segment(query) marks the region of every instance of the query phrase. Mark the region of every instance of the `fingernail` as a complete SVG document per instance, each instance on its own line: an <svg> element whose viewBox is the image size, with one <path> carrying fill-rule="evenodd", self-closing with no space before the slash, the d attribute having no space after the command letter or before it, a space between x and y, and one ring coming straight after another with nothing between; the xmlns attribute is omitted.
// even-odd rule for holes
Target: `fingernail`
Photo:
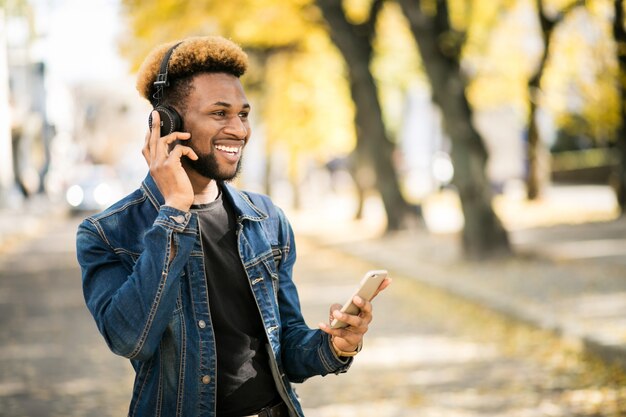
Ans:
<svg viewBox="0 0 626 417"><path fill-rule="evenodd" d="M361 297L357 295L357 296L354 297L354 301L358 304L359 304L359 305L364 303L364 301Z"/></svg>
<svg viewBox="0 0 626 417"><path fill-rule="evenodd" d="M336 318L341 318L342 314L339 310L335 310L333 313L333 316Z"/></svg>

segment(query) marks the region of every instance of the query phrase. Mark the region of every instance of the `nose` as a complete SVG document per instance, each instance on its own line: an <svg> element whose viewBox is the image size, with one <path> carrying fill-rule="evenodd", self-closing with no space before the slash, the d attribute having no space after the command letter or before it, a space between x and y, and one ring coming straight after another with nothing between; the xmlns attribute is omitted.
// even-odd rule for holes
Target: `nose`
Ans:
<svg viewBox="0 0 626 417"><path fill-rule="evenodd" d="M229 118L228 122L223 131L233 137L240 139L244 139L248 136L249 128L247 122L243 120L237 115L233 117Z"/></svg>

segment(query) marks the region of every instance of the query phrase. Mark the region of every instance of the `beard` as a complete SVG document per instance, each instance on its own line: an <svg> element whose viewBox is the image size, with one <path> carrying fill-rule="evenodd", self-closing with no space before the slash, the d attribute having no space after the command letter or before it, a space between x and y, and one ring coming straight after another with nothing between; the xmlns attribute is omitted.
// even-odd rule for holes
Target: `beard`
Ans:
<svg viewBox="0 0 626 417"><path fill-rule="evenodd" d="M224 181L226 182L234 180L239 174L241 169L242 159L240 158L237 164L234 172L226 172L220 168L215 155L212 153L201 154L197 152L198 160L192 160L186 157L186 164L203 177L217 181Z"/></svg>

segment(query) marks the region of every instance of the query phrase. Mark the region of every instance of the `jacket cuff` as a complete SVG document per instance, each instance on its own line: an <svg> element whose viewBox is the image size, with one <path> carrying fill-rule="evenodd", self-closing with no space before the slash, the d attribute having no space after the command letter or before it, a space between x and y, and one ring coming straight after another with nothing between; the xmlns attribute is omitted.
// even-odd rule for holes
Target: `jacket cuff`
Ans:
<svg viewBox="0 0 626 417"><path fill-rule="evenodd" d="M354 357L339 357L332 346L331 338L329 334L324 333L323 336L324 340L321 345L319 351L323 362L330 372L337 374L344 373L349 369L353 361Z"/></svg>
<svg viewBox="0 0 626 417"><path fill-rule="evenodd" d="M195 229L195 219L190 212L186 212L172 207L163 205L160 208L158 215L154 223L178 232L183 232L187 229Z"/></svg>

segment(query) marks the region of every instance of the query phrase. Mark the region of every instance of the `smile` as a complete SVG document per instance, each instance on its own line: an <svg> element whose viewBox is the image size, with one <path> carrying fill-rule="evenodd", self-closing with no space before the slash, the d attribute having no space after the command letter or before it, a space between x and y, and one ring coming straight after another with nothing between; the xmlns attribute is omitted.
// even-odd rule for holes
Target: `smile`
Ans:
<svg viewBox="0 0 626 417"><path fill-rule="evenodd" d="M220 145L216 145L215 148L220 151L231 154L232 155L236 155L240 152L241 148L239 145L239 147Z"/></svg>

